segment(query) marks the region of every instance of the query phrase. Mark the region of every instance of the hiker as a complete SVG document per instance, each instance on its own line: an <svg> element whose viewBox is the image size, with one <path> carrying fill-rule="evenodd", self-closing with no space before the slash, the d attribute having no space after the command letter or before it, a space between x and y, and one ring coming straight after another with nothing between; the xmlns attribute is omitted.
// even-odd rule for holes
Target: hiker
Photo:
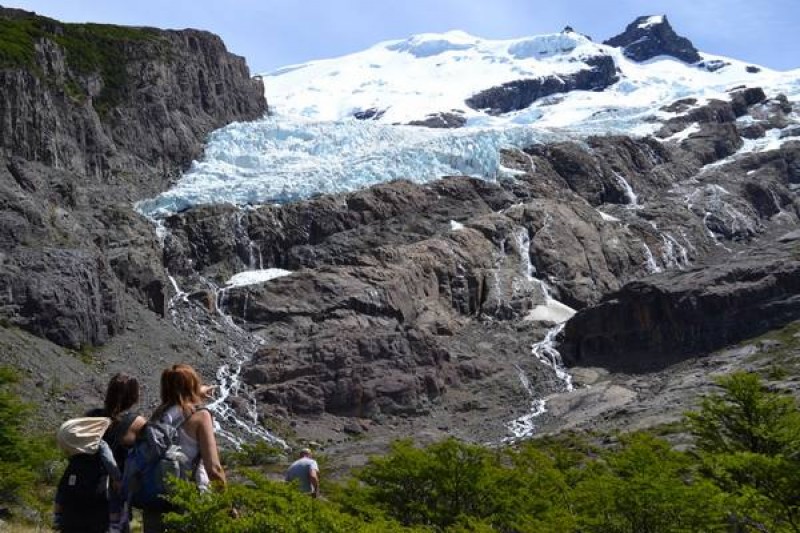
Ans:
<svg viewBox="0 0 800 533"><path fill-rule="evenodd" d="M319 497L319 467L317 461L312 458L312 451L308 448L304 448L300 453L301 457L291 464L287 470L285 478L288 483L297 480L301 491L309 494L314 498Z"/></svg>
<svg viewBox="0 0 800 533"><path fill-rule="evenodd" d="M98 428L106 427L100 440L93 446L68 434L62 437L77 441L72 445L77 453L71 456L67 469L59 484L55 498L54 525L58 531L86 533L112 531L127 531L126 522L122 516L124 497L121 492L121 479L128 448L133 444L137 433L145 423L145 418L129 410L139 401L139 382L127 374L118 373L111 378L107 387L103 407L89 410L85 417L96 417Z"/></svg>
<svg viewBox="0 0 800 533"><path fill-rule="evenodd" d="M207 409L200 409L202 402L210 396L213 387L204 386L199 375L190 365L178 364L164 370L161 377L161 403L154 412L151 420L162 422L178 428L178 440L181 450L186 456L188 464L194 465L194 480L202 490L207 490L212 481L224 488L226 482L226 477L220 461L211 414ZM164 509L143 509L144 533L159 533L164 531L163 520Z"/></svg>

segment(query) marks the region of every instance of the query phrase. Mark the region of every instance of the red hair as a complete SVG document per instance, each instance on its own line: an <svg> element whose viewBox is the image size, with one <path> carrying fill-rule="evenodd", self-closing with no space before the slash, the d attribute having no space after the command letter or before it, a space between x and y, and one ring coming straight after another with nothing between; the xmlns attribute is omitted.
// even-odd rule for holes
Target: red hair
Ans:
<svg viewBox="0 0 800 533"><path fill-rule="evenodd" d="M163 371L161 377L161 404L154 413L154 417L158 417L170 407L178 404L186 415L190 413L195 405L199 404L203 398L201 391L202 381L198 373L188 364L177 364Z"/></svg>

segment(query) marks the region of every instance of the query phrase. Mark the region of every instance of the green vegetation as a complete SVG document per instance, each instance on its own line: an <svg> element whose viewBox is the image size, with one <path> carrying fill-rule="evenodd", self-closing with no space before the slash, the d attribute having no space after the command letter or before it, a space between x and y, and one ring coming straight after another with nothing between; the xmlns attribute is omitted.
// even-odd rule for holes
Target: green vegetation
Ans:
<svg viewBox="0 0 800 533"><path fill-rule="evenodd" d="M779 392L768 391L755 374L737 373L723 378L719 382L725 394L705 398L699 412L689 414L689 421L696 439L700 459L707 476L728 494L732 502L731 511L735 521L744 527L757 524L769 531L800 531L800 413L795 399Z"/></svg>
<svg viewBox="0 0 800 533"><path fill-rule="evenodd" d="M601 446L594 435L566 434L499 448L488 448L451 439L421 449L408 440L397 441L387 455L373 458L345 482L335 483L323 476L323 498L313 499L290 485L268 479L253 466L273 474L281 451L260 443L225 456L230 479L235 479L224 492L199 493L191 483L176 481L173 502L179 510L168 517L170 531L191 532L389 532L402 531L463 533L478 532L562 533L795 532L800 531L800 410L794 397L767 387L756 374L736 373L718 380L719 391L703 399L697 410L674 428L689 431L696 445L689 451L675 449L655 431L605 437ZM24 463L19 419L23 408L6 394L0 398L2 462ZM22 494L20 488L38 482L30 475L36 468L2 470L3 483L13 482L8 494Z"/></svg>
<svg viewBox="0 0 800 533"><path fill-rule="evenodd" d="M57 479L56 474L60 469L56 466L59 455L53 440L30 434L25 431L25 423L31 408L20 401L14 389L19 377L13 370L6 367L0 367L0 507L11 506L22 506L42 513L49 509L54 485Z"/></svg>
<svg viewBox="0 0 800 533"><path fill-rule="evenodd" d="M64 92L76 101L86 98L85 82L80 78L90 75L99 75L103 81L103 90L93 103L100 113L106 112L121 99L123 89L127 82L126 61L122 60L127 45L134 41L156 41L159 37L157 30L97 24L69 24L38 16L21 17L0 18L0 68L25 68L41 76L41 68L36 63L35 45L45 39L51 41L64 50L68 66L67 79L63 81ZM55 80L44 80L51 84Z"/></svg>
<svg viewBox="0 0 800 533"><path fill-rule="evenodd" d="M689 452L674 449L657 435L670 431L632 433L607 440L604 447L594 446L574 434L531 441L518 446L495 450L450 439L421 449L406 440L396 442L387 456L376 457L344 484L327 484L323 490L326 500L314 500L281 483L270 482L251 472L246 483L234 484L224 494L200 495L189 485L182 485L174 501L189 511L173 515L171 522L174 531L217 531L356 532L360 531L656 533L685 532L797 532L800 515L800 412L793 397L767 389L755 374L737 373L719 380L720 393L704 398L697 412L688 414L685 422L671 425L671 429L690 431L697 447ZM231 518L231 507L239 510L239 518ZM252 460L262 454L249 452L246 456Z"/></svg>
<svg viewBox="0 0 800 533"><path fill-rule="evenodd" d="M762 376L768 379L777 381L784 380L788 376L797 375L800 371L800 358L798 354L800 350L800 320L788 324L782 328L768 332L761 336L747 341L744 345L749 345L757 347L756 353L747 358L749 362L759 369Z"/></svg>
<svg viewBox="0 0 800 533"><path fill-rule="evenodd" d="M285 459L285 453L282 447L270 444L264 441L257 441L259 442L245 444L238 450L224 453L223 457L226 465L235 467L240 466L248 467L269 465L279 463Z"/></svg>

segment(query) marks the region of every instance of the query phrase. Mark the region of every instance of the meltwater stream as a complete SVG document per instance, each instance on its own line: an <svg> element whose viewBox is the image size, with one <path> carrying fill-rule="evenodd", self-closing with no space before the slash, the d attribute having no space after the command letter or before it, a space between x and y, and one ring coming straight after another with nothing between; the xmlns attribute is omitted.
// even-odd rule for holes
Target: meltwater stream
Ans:
<svg viewBox="0 0 800 533"><path fill-rule="evenodd" d="M220 334L224 337L223 341L227 346L226 363L221 365L216 372L216 395L208 407L215 415L215 429L219 436L238 447L247 442L245 438L261 440L287 448L286 442L264 428L258 418L255 399L241 380L242 367L249 361L253 353L265 343L263 339L242 329L224 310L226 295L230 287L220 288L208 280L203 280L214 299L214 310L206 311L190 300L185 292L180 289L176 280L169 276L176 294L170 299L168 307L173 323L177 328L190 333L211 354L210 347L217 343L216 335ZM271 272L256 271L250 278L256 280L265 280L287 274ZM238 400L237 410L233 408L230 401L235 396Z"/></svg>
<svg viewBox="0 0 800 533"><path fill-rule="evenodd" d="M571 375L566 371L555 341L563 329L566 321L576 312L552 297L550 289L544 281L535 277L536 270L530 259L530 232L525 228L518 228L514 233L518 251L522 274L528 281L539 284L544 297L544 303L536 306L531 310L527 318L531 320L545 320L555 324L546 334L544 339L531 345L531 352L537 361L552 371L557 381L561 382L560 388L568 392L574 390ZM537 396L528 376L519 365L515 365L519 379L531 402L529 412L508 423L508 429L511 436L503 440L508 441L527 438L533 435L536 429L535 419L546 412L546 398Z"/></svg>

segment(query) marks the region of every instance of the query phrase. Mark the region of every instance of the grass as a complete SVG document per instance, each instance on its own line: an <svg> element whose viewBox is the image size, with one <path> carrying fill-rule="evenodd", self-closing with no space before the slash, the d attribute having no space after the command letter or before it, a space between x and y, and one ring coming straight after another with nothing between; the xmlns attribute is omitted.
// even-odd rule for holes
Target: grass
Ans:
<svg viewBox="0 0 800 533"><path fill-rule="evenodd" d="M79 350L72 352L76 358L86 365L91 366L95 364L99 361L96 347L89 344L83 344Z"/></svg>
<svg viewBox="0 0 800 533"><path fill-rule="evenodd" d="M782 328L771 331L742 343L748 345L758 345L762 343L773 341L778 343L774 346L765 347L749 358L750 362L758 364L763 368L759 371L763 377L772 381L781 381L793 376L800 375L800 320L787 325Z"/></svg>
<svg viewBox="0 0 800 533"><path fill-rule="evenodd" d="M2 531L9 533L23 533L46 532L53 531L49 526L36 526L24 524L10 523L3 523L0 527L2 527Z"/></svg>
<svg viewBox="0 0 800 533"><path fill-rule="evenodd" d="M101 24L73 24L63 23L44 17L31 15L23 17L0 18L0 68L25 68L41 77L42 73L36 62L35 44L45 38L59 45L64 51L68 68L68 78L63 85L64 92L75 101L83 101L88 95L79 78L98 73L103 78L103 90L93 102L99 113L105 113L122 99L127 81L126 61L122 59L129 43L149 41L157 45L152 50L153 54L163 56L165 52L158 45L161 36L156 29L138 28Z"/></svg>

